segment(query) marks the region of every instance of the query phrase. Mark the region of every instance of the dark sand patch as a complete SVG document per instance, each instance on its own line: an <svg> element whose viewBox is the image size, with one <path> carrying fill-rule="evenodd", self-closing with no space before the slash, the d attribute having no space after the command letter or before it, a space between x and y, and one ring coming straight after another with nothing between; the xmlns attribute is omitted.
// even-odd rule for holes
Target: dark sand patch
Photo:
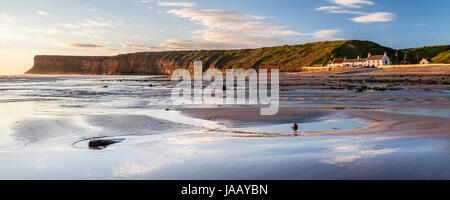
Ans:
<svg viewBox="0 0 450 200"><path fill-rule="evenodd" d="M90 124L97 127L101 128L105 132L113 133L142 134L146 134L154 132L166 131L179 129L190 128L190 126L182 124L176 123L143 115L126 115L115 114L111 115L92 115L86 116L86 121Z"/></svg>
<svg viewBox="0 0 450 200"><path fill-rule="evenodd" d="M228 126L238 126L254 124L254 125L261 124L273 124L301 122L309 122L320 121L324 117L329 116L336 113L336 110L315 109L299 108L292 108L280 107L279 112L275 115L270 116L266 116L260 115L260 107L222 107L220 108L197 108L181 109L182 112L192 117L208 120L214 121L218 121Z"/></svg>

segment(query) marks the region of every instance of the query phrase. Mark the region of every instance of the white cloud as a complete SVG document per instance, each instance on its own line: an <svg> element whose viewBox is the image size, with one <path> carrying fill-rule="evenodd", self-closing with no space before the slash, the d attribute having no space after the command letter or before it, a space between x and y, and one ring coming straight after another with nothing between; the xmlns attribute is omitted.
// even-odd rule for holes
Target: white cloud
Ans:
<svg viewBox="0 0 450 200"><path fill-rule="evenodd" d="M268 17L252 15L238 12L219 10L195 10L184 8L186 9L176 9L167 11L167 13L173 14L181 18L185 18L205 27L195 31L193 37L202 41L172 39L160 45L172 49L219 49L248 48L279 45L287 43L283 40L290 36L311 36L313 34L301 33L291 30L286 30L285 26L281 25L261 22Z"/></svg>
<svg viewBox="0 0 450 200"><path fill-rule="evenodd" d="M173 50L184 50L203 49L210 49L221 48L221 46L216 44L213 44L205 42L197 42L190 40L189 40L170 39L165 42L161 43L160 46L163 47Z"/></svg>
<svg viewBox="0 0 450 200"><path fill-rule="evenodd" d="M83 20L85 21L81 24L84 26L89 27L111 27L123 25L121 24L123 23L111 21L99 19L96 20Z"/></svg>
<svg viewBox="0 0 450 200"><path fill-rule="evenodd" d="M175 39L171 39L160 44L160 46L173 50L211 49L228 49L251 48L288 44L292 43L286 41L289 37L298 36L310 37L313 41L330 40L334 40L339 39L335 36L340 30L322 30L311 33L303 33L287 29L282 25L268 23L261 21L268 18L265 16L260 16L237 12L221 10L195 10L184 8L186 9L175 9L167 11L167 13L173 14L181 18L185 18L203 26L203 28L193 31L194 35L192 37L196 40Z"/></svg>
<svg viewBox="0 0 450 200"><path fill-rule="evenodd" d="M71 34L80 36L85 37L94 38L100 38L102 34L110 31L115 28L124 24L123 22L119 22L111 20L107 20L98 17L94 19L87 19L80 22L72 23L63 22L61 23L57 23L58 26L64 29L66 29L64 33L67 34Z"/></svg>
<svg viewBox="0 0 450 200"><path fill-rule="evenodd" d="M194 2L187 2L183 1L175 2L163 1L159 1L158 4L159 6L174 7L192 7L196 6L196 3Z"/></svg>
<svg viewBox="0 0 450 200"><path fill-rule="evenodd" d="M341 31L339 30L319 30L321 31L317 31L312 34L313 35L315 40L321 41L328 40L336 40L340 39L336 37L336 33L337 34Z"/></svg>
<svg viewBox="0 0 450 200"><path fill-rule="evenodd" d="M151 3L155 1L153 0L140 0L137 2L144 3Z"/></svg>
<svg viewBox="0 0 450 200"><path fill-rule="evenodd" d="M42 16L49 16L49 15L46 11L38 10L36 13L37 15Z"/></svg>
<svg viewBox="0 0 450 200"><path fill-rule="evenodd" d="M9 25L15 22L15 21L12 16L2 13L0 13L0 25Z"/></svg>
<svg viewBox="0 0 450 200"><path fill-rule="evenodd" d="M258 20L267 19L263 16L258 16L241 13L237 12L220 10L203 10L181 9L174 10L170 10L166 12L172 14L182 18L187 18L193 21L206 26L214 28L227 29L242 29L243 25L244 26L261 29L265 26L259 27L256 26L261 26L261 23L254 21Z"/></svg>
<svg viewBox="0 0 450 200"><path fill-rule="evenodd" d="M321 7L316 8L313 10L320 11L326 11L327 13L344 14L351 14L360 15L364 14L364 13L357 11L352 11L344 9L338 6L323 6Z"/></svg>
<svg viewBox="0 0 450 200"><path fill-rule="evenodd" d="M343 9L341 10L332 10L328 11L328 13L343 14L351 14L358 15L362 15L365 13L357 11L352 11Z"/></svg>
<svg viewBox="0 0 450 200"><path fill-rule="evenodd" d="M371 1L367 0L326 0L340 6L322 6L314 9L314 10L319 11L324 11L328 13L339 14L347 14L360 15L357 17L351 18L352 21L359 23L385 22L391 21L395 19L395 14L387 12L377 12L367 13L359 11L344 9L341 6L356 9L360 9L362 5L374 5L375 3Z"/></svg>
<svg viewBox="0 0 450 200"><path fill-rule="evenodd" d="M131 48L143 49L148 50L157 50L157 48L155 47L143 45L141 45L133 43L122 43L122 45L121 43L122 47Z"/></svg>
<svg viewBox="0 0 450 200"><path fill-rule="evenodd" d="M335 10L341 9L341 7L335 6L324 6L316 8L315 9L315 10L320 11Z"/></svg>
<svg viewBox="0 0 450 200"><path fill-rule="evenodd" d="M328 1L336 4L339 5L352 8L361 8L361 5L365 4L366 5L372 5L376 4L372 1L366 0L328 0Z"/></svg>
<svg viewBox="0 0 450 200"><path fill-rule="evenodd" d="M359 23L364 23L381 22L388 22L394 20L396 16L395 15L395 14L387 12L374 12L376 13L371 13L365 14L362 16L351 18L352 21Z"/></svg>
<svg viewBox="0 0 450 200"><path fill-rule="evenodd" d="M80 27L78 25L69 23L58 23L58 25L65 27L63 28L73 29L77 29Z"/></svg>
<svg viewBox="0 0 450 200"><path fill-rule="evenodd" d="M81 22L79 23L58 23L59 26L67 30L64 31L65 34L71 34L79 36L93 38L97 38L101 37L100 34L108 31L104 29L106 28L110 28L110 26L105 24L101 26L95 26L96 23ZM91 20L86 20L89 21Z"/></svg>

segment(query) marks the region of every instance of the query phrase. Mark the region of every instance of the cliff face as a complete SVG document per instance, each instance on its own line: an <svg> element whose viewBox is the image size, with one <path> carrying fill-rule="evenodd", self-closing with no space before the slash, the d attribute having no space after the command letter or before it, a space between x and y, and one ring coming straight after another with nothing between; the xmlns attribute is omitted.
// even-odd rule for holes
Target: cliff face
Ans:
<svg viewBox="0 0 450 200"><path fill-rule="evenodd" d="M34 57L34 65L30 70L25 73L30 74L71 74L94 75L119 75L128 74L132 75L145 74L162 74L167 73L164 69L164 62L159 59L153 59L131 54L129 55L123 55L108 57L66 56L53 56L39 55Z"/></svg>
<svg viewBox="0 0 450 200"><path fill-rule="evenodd" d="M282 71L300 71L303 66L308 66L325 64L330 60L336 57L356 58L358 56L365 56L369 51L373 54L383 54L386 50L389 56L394 56L395 50L385 47L369 41L334 41L330 42L321 42L298 45L271 47L254 49L232 50L217 50L183 51L150 52L126 54L108 57L55 56L35 56L34 65L26 74L73 74L96 75L132 75L155 74L170 74L174 69L181 68L188 68L192 67L194 61L203 61L204 70L210 67L214 67L219 69L240 68L268 68L276 68Z"/></svg>

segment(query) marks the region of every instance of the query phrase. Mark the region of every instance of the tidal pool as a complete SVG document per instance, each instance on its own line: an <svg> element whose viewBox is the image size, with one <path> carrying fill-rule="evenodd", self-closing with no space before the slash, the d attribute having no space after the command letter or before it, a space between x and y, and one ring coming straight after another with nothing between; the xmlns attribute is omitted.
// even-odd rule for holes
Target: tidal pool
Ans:
<svg viewBox="0 0 450 200"><path fill-rule="evenodd" d="M323 132L330 131L347 130L360 128L368 126L372 123L362 120L363 119L350 118L343 115L332 115L315 122L309 122L303 123L298 121L294 121L291 123L286 123L271 125L260 124L257 126L253 126L238 128L232 128L232 130L237 131L249 132L260 133L286 133L290 134L294 133L304 133ZM291 127L294 123L298 123L298 131L294 132Z"/></svg>

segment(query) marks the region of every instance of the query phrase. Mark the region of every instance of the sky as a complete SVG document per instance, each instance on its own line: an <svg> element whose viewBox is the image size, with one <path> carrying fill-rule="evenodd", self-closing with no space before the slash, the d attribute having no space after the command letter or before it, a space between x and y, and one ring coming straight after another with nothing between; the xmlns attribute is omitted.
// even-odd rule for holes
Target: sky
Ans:
<svg viewBox="0 0 450 200"><path fill-rule="evenodd" d="M450 1L446 0L269 0L192 0L184 1L162 0L0 0L0 75L22 74L32 67L34 55L76 55L107 56L133 52L150 51L211 49L234 49L296 44L320 41L357 39L368 40L396 49L435 45L450 45L450 12Z"/></svg>

